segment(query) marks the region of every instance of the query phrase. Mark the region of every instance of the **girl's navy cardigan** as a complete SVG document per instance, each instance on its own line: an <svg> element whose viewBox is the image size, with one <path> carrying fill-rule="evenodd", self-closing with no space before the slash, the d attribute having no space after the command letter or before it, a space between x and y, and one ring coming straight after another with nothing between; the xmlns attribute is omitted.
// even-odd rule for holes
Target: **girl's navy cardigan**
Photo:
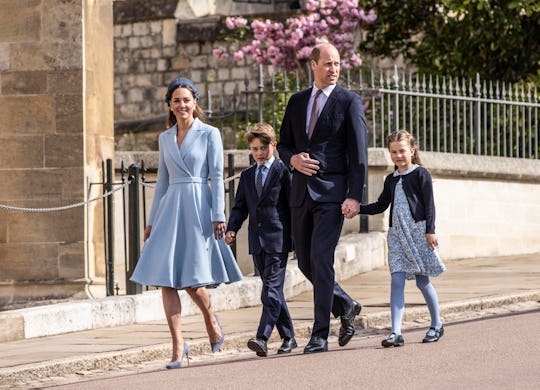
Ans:
<svg viewBox="0 0 540 390"><path fill-rule="evenodd" d="M413 219L417 222L424 220L426 221L426 233L435 233L435 209L431 175L423 166L419 166L411 172L405 175L398 175L394 177L393 173L388 175L385 179L383 191L376 202L361 206L360 213L371 215L382 213L391 205L390 214L390 226L392 226L393 204L395 186L401 177L402 183Z"/></svg>

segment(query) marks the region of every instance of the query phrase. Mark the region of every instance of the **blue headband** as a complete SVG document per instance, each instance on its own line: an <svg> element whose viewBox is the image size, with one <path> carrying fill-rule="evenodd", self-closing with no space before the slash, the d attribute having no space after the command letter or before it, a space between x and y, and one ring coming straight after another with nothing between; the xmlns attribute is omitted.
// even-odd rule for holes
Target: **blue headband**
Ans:
<svg viewBox="0 0 540 390"><path fill-rule="evenodd" d="M193 92L194 97L196 101L198 101L200 97L199 93L192 81L186 78L179 77L174 80L169 84L165 98L165 102L170 106L170 102L172 95L173 91L180 87L189 87Z"/></svg>

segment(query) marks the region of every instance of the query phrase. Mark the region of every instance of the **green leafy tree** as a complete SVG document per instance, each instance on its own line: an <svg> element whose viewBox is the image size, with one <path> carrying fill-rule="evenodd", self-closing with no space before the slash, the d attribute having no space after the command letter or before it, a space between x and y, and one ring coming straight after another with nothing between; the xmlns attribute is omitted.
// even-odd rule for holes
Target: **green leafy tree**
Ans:
<svg viewBox="0 0 540 390"><path fill-rule="evenodd" d="M384 56L394 58L401 54L408 61L418 67L420 72L443 74L456 77L474 77L478 72L483 79L500 80L513 83L523 81L540 82L540 2L536 0L426 0L368 0L363 3L364 7L374 10L379 18L373 23L365 26L367 33L361 49L375 56Z"/></svg>

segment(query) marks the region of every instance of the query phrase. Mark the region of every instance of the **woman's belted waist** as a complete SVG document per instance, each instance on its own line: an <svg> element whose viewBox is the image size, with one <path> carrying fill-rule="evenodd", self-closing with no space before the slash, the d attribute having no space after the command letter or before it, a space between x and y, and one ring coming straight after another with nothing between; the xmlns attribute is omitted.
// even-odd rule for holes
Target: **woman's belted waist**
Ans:
<svg viewBox="0 0 540 390"><path fill-rule="evenodd" d="M197 177L183 177L181 178L171 178L169 181L169 185L175 184L190 183L203 183L203 184L207 183L207 178Z"/></svg>

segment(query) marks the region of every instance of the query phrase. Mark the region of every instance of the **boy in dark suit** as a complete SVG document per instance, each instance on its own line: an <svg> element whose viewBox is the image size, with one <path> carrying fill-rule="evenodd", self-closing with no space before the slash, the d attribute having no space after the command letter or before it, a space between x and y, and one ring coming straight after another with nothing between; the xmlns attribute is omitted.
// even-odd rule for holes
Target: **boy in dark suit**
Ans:
<svg viewBox="0 0 540 390"><path fill-rule="evenodd" d="M235 240L237 232L249 214L248 238L249 253L252 254L255 266L263 282L261 297L263 308L256 336L248 341L248 347L259 356L267 356L268 352L267 343L275 325L282 340L282 344L278 350L278 354L290 353L297 345L294 336L294 329L285 299L283 290L288 254L292 249L289 202L290 178L289 169L273 155L276 148L276 135L271 125L264 123L258 123L250 128L245 137L250 145L251 154L257 162L241 174L233 208L229 218L225 240L229 245Z"/></svg>

